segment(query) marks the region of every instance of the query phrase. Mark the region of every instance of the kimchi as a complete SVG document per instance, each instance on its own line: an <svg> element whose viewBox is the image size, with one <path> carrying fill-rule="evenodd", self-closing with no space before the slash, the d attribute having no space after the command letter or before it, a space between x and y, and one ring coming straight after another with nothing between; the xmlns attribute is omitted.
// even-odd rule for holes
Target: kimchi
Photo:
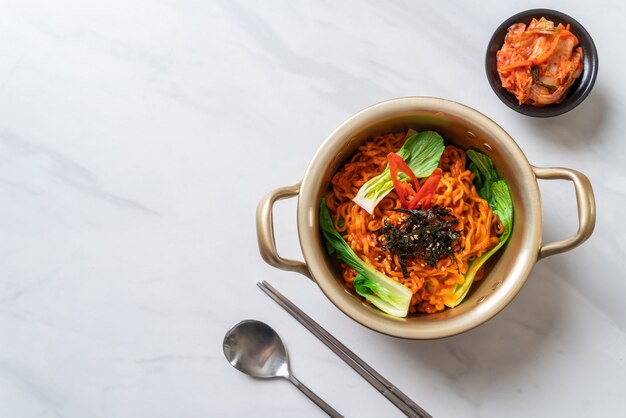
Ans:
<svg viewBox="0 0 626 418"><path fill-rule="evenodd" d="M516 96L520 104L536 106L543 106L561 102L574 82L583 73L583 53L577 37L569 31L571 25L564 26L560 24L556 27L553 22L542 17L540 20L533 19L528 26L522 23L513 24L508 30L503 46L497 53L497 69L503 87Z"/></svg>

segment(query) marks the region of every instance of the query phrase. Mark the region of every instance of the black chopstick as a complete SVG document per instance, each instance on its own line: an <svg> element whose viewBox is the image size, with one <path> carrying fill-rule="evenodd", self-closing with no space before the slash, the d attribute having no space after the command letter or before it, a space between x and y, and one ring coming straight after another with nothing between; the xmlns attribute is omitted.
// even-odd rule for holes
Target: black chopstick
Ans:
<svg viewBox="0 0 626 418"><path fill-rule="evenodd" d="M402 411L406 415L410 417L429 418L433 417L397 388L323 328L278 291L265 281L256 283L262 290L304 326L360 375L364 378L382 394Z"/></svg>

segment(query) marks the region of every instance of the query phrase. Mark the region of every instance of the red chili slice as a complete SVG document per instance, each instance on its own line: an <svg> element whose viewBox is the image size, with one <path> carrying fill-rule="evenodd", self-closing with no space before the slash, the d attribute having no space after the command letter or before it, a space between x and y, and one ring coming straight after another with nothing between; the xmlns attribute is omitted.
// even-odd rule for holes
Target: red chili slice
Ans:
<svg viewBox="0 0 626 418"><path fill-rule="evenodd" d="M403 206L408 208L409 204L407 197L407 191L406 189L398 177L399 172L403 172L410 178L413 183L413 189L417 194L420 188L417 178L411 169L406 163L402 157L397 154L392 152L387 155L391 177L394 187ZM415 199L415 196L411 201L412 203Z"/></svg>
<svg viewBox="0 0 626 418"><path fill-rule="evenodd" d="M440 180L441 180L443 173L440 168L436 168L433 172L424 183L414 198L413 198L408 206L408 209L415 209L421 204L421 208L425 210L429 208L432 204L432 200Z"/></svg>

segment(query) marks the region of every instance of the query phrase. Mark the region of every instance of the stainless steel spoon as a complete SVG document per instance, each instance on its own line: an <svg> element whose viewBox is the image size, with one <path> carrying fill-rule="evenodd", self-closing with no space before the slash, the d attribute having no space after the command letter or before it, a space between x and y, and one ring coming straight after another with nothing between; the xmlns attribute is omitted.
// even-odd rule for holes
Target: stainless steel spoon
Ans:
<svg viewBox="0 0 626 418"><path fill-rule="evenodd" d="M242 372L256 378L274 378L279 377L287 379L330 416L339 418L344 417L293 376L290 370L288 356L282 341L276 331L266 324L256 320L245 320L236 324L226 333L223 343L224 354L231 365Z"/></svg>

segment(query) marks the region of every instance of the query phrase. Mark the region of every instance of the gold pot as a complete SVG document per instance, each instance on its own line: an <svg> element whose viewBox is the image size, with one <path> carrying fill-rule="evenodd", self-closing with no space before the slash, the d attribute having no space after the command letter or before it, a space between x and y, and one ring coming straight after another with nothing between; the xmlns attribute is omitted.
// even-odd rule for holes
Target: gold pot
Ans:
<svg viewBox="0 0 626 418"><path fill-rule="evenodd" d="M412 339L429 339L451 336L471 329L490 319L512 301L527 280L534 265L539 259L567 251L581 244L591 235L595 225L595 202L592 187L587 177L581 173L568 168L542 168L532 166L514 140L495 122L470 107L445 99L425 97L407 97L386 101L366 108L348 119L326 138L313 158L300 183L274 190L260 201L257 211L257 235L261 255L267 263L280 269L298 272L314 280L327 297L344 313L364 326L388 335ZM440 133L446 141L465 149L475 148L492 158L501 177L508 181L514 203L514 227L508 242L499 252L499 256L489 262L483 279L474 284L467 297L459 306L435 314L410 316L406 318L392 317L365 303L354 293L347 290L343 283L337 261L327 254L318 223L319 202L327 191L330 178L367 138L389 132L405 131L410 128L417 131L434 130ZM557 179L573 181L578 207L579 229L573 237L542 245L543 221L541 199L537 179ZM297 225L304 262L282 258L277 252L274 237L272 211L275 200L298 196Z"/></svg>

